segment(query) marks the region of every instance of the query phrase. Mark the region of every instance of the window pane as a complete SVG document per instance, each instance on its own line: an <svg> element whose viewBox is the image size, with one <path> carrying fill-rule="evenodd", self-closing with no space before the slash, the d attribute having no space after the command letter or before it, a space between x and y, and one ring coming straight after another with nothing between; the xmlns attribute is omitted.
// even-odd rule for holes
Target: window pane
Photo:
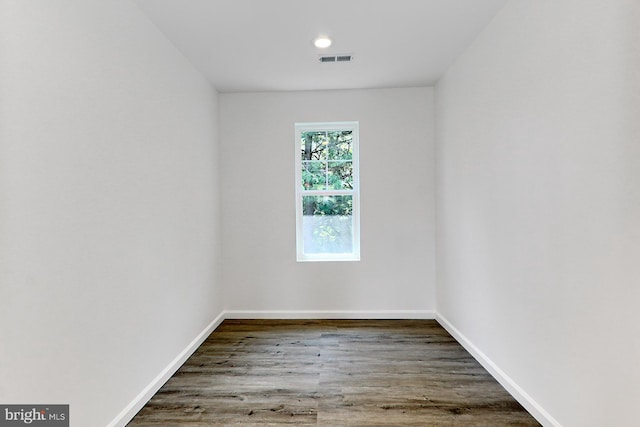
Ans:
<svg viewBox="0 0 640 427"><path fill-rule="evenodd" d="M328 155L329 160L352 160L353 152L353 132L349 130L350 131L335 131L327 133Z"/></svg>
<svg viewBox="0 0 640 427"><path fill-rule="evenodd" d="M304 248L304 254L337 253L349 253L353 251L353 196L303 196L302 200Z"/></svg>
<svg viewBox="0 0 640 427"><path fill-rule="evenodd" d="M314 131L310 132L303 132L301 135L301 158L303 161L308 160L326 160L327 156L327 151L328 139L325 131L321 132Z"/></svg>
<svg viewBox="0 0 640 427"><path fill-rule="evenodd" d="M322 190L326 189L326 162L318 161L304 161L302 164L302 185L304 190Z"/></svg>
<svg viewBox="0 0 640 427"><path fill-rule="evenodd" d="M328 188L333 189L340 190L353 189L353 165L351 161L346 161L342 162L328 162L328 172L327 176L328 182Z"/></svg>
<svg viewBox="0 0 640 427"><path fill-rule="evenodd" d="M353 152L353 131L349 130L345 131L311 131L301 133L301 160L326 160L327 158L331 160L352 160Z"/></svg>

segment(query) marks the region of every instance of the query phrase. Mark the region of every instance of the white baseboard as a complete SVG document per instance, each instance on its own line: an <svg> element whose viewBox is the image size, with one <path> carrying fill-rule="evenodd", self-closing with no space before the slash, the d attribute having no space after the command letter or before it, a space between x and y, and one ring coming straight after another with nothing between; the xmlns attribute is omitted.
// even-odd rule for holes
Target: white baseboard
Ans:
<svg viewBox="0 0 640 427"><path fill-rule="evenodd" d="M331 310L309 311L262 311L240 310L231 310L224 313L226 319L435 319L435 312L430 310L390 310L368 311L349 311Z"/></svg>
<svg viewBox="0 0 640 427"><path fill-rule="evenodd" d="M526 409L530 412L532 416L545 427L561 427L561 424L555 419L511 378L490 359L464 335L456 328L443 316L439 313L436 313L435 318L495 379Z"/></svg>
<svg viewBox="0 0 640 427"><path fill-rule="evenodd" d="M148 385L109 423L107 427L124 427L151 398L185 362L215 329L221 324L224 319L224 312L219 315L201 332L197 335L194 339L182 352L177 355L175 359L154 378L149 385Z"/></svg>

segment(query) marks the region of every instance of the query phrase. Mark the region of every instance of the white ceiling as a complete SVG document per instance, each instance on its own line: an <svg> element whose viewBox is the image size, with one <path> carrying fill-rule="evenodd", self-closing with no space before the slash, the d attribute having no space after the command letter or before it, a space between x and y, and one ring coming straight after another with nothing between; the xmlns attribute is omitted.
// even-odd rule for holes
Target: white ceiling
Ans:
<svg viewBox="0 0 640 427"><path fill-rule="evenodd" d="M475 38L508 0L134 0L142 10L212 83L220 92L401 87L433 85L455 59ZM325 52L329 54L352 53L355 59L349 63L319 63L318 55ZM311 41L319 34L331 35L334 45L323 51L315 48Z"/></svg>

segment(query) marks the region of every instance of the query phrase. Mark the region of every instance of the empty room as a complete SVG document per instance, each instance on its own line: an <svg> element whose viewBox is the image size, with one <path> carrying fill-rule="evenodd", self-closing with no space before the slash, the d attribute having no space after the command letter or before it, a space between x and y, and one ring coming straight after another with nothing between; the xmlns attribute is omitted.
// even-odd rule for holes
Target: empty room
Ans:
<svg viewBox="0 0 640 427"><path fill-rule="evenodd" d="M640 189L640 0L0 0L0 425L97 427L148 426L477 426L630 427L640 425Z"/></svg>

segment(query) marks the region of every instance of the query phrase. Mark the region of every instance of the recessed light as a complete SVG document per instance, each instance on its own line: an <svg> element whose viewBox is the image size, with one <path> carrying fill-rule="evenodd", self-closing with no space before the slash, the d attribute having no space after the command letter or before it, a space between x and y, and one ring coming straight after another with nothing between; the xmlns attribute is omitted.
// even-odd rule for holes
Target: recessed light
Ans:
<svg viewBox="0 0 640 427"><path fill-rule="evenodd" d="M313 42L315 47L322 49L328 48L332 44L332 40L327 36L319 36Z"/></svg>

